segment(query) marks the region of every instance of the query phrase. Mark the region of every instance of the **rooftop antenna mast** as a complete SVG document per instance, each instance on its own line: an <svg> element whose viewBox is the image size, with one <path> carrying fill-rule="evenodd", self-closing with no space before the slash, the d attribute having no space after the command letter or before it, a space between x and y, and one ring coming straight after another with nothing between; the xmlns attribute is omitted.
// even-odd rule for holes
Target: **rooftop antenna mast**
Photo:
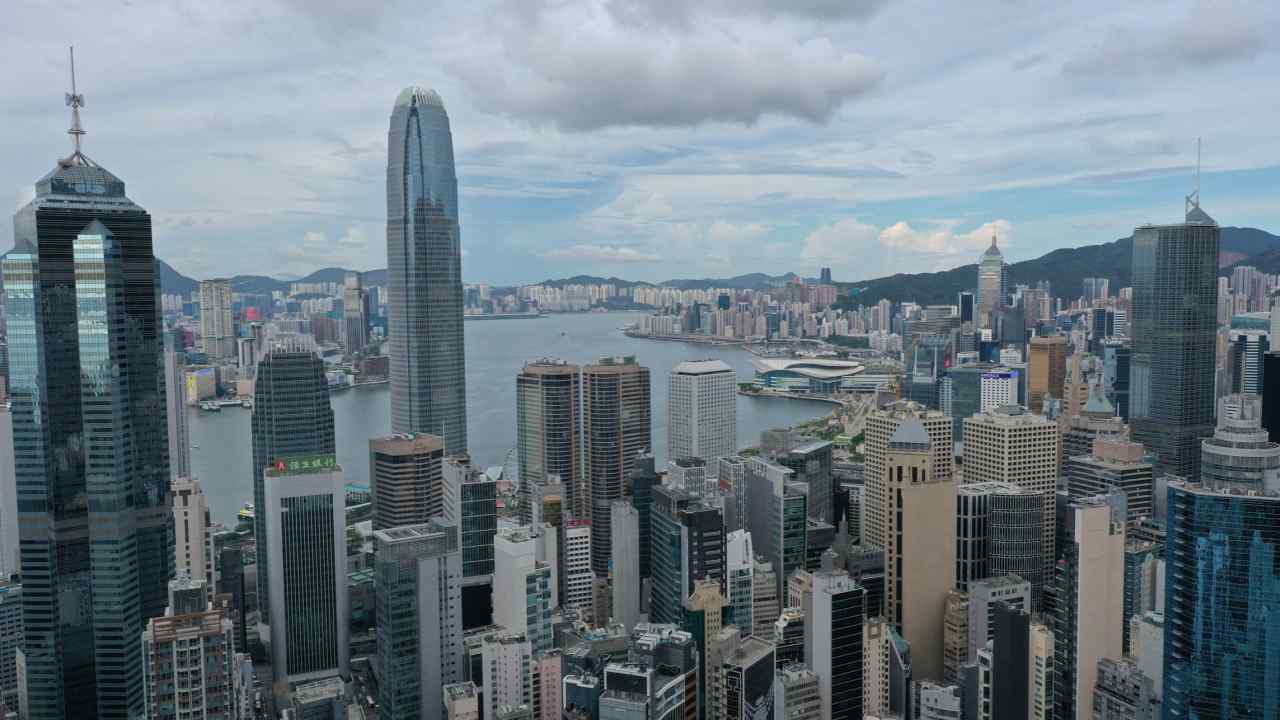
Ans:
<svg viewBox="0 0 1280 720"><path fill-rule="evenodd" d="M85 159L81 152L81 137L86 134L81 125L80 108L84 106L84 96L78 93L76 84L74 58L74 48L72 45L69 49L71 84L71 92L65 95L66 105L72 108L72 126L67 133L72 136L74 152L68 159L68 164L77 160L84 161Z"/></svg>
<svg viewBox="0 0 1280 720"><path fill-rule="evenodd" d="M1200 187L1201 165L1201 138L1197 137L1197 156L1195 180L1195 187L1193 193L1186 197L1186 212L1190 212L1194 208L1198 209L1200 205Z"/></svg>

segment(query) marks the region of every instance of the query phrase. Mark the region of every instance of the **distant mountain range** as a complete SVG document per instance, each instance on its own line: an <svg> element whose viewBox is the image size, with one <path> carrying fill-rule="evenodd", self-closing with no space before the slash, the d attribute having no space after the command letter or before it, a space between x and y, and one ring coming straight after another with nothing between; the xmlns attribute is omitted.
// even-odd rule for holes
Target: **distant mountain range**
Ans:
<svg viewBox="0 0 1280 720"><path fill-rule="evenodd" d="M1130 285L1132 238L1127 236L1108 243L1056 250L1035 259L1013 263L1009 267L1010 284L1034 285L1037 281L1048 280L1055 294L1079 292L1084 277L1108 277L1113 289ZM959 292L975 287L977 265L971 264L939 272L895 275L853 282L837 282L855 304L871 305L884 298L895 302L912 301L923 304L952 304ZM1221 237L1219 264L1224 275L1237 266L1252 266L1266 273L1280 273L1280 236L1255 228L1223 227ZM661 286L685 289L720 287L761 290L782 286L797 277L795 273L776 275L752 273L724 278L673 279L659 283L586 275L544 280L542 284L560 287L572 284L613 284L624 287L641 286ZM323 268L297 280L284 280L258 275L241 275L230 278L233 290L242 293L267 293L287 290L293 282L342 282L345 269ZM183 275L160 260L162 288L165 293L188 294L198 289L198 281ZM385 268L361 273L365 285L385 285L387 281Z"/></svg>

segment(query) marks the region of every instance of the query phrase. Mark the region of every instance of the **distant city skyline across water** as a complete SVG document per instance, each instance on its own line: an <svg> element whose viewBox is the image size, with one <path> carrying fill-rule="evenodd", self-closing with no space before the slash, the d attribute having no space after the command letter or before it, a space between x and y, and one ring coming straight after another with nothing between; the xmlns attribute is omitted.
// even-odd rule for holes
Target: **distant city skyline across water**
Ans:
<svg viewBox="0 0 1280 720"><path fill-rule="evenodd" d="M618 329L638 319L638 313L618 312L552 315L538 320L498 320L465 325L469 441L473 462L478 468L502 464L515 444L515 376L526 361L550 356L585 365L603 356L633 355L652 372L653 448L660 464L665 464L667 387L670 369L683 360L718 357L734 368L742 382L752 378L751 354L741 348L629 338ZM216 413L189 408L192 443L192 469L208 495L213 520L229 526L235 525L235 514L253 495L247 482L250 451L250 411L231 407ZM368 483L367 440L390 433L390 387L385 384L344 390L330 396L335 416L338 461L344 468L348 482ZM762 430L791 425L829 413L833 406L821 401L737 397L738 447L755 446Z"/></svg>

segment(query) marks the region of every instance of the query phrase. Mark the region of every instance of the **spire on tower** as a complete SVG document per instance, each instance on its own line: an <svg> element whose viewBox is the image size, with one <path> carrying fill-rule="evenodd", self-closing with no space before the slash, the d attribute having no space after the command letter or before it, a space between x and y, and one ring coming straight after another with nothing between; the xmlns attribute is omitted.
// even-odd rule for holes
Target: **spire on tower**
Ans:
<svg viewBox="0 0 1280 720"><path fill-rule="evenodd" d="M66 105L72 108L72 125L68 132L73 138L73 154L62 162L67 165L78 164L92 164L81 153L81 138L86 132L82 129L79 110L84 106L84 96L78 93L76 84L74 58L74 47L69 47L70 60L71 92L65 95Z"/></svg>
<svg viewBox="0 0 1280 720"><path fill-rule="evenodd" d="M1200 206L1200 186L1201 164L1201 138L1197 137L1197 155L1195 181L1195 186L1193 192L1186 196L1186 204L1185 211L1189 216L1193 209L1198 209Z"/></svg>

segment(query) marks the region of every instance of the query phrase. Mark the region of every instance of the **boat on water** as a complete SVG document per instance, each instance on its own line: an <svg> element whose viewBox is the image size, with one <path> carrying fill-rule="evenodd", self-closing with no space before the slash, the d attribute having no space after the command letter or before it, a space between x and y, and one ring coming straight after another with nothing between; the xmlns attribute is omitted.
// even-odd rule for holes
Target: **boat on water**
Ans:
<svg viewBox="0 0 1280 720"><path fill-rule="evenodd" d="M202 401L199 406L201 410L213 412L217 412L221 410L221 405L217 403L209 401Z"/></svg>
<svg viewBox="0 0 1280 720"><path fill-rule="evenodd" d="M237 513L237 518L242 521L250 522L255 519L255 509L253 503L245 502L242 507Z"/></svg>
<svg viewBox="0 0 1280 720"><path fill-rule="evenodd" d="M197 449L200 447L199 443L195 442L194 441L191 445L192 449Z"/></svg>

